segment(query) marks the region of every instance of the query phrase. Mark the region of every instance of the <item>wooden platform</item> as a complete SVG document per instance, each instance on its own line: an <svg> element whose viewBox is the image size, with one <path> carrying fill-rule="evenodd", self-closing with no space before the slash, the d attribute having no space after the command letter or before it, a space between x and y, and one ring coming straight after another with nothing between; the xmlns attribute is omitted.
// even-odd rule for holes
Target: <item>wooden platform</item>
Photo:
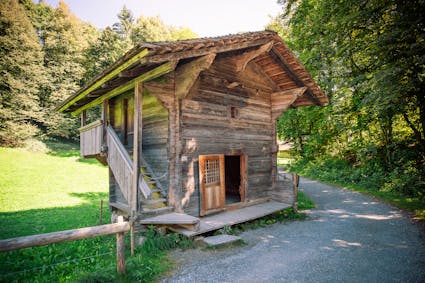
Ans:
<svg viewBox="0 0 425 283"><path fill-rule="evenodd" d="M164 214L143 219L140 222L140 224L145 225L165 225L169 226L170 225L174 226L175 225L183 227L183 229L194 230L199 230L200 226L200 219L186 214L172 212Z"/></svg>
<svg viewBox="0 0 425 283"><path fill-rule="evenodd" d="M263 203L239 209L235 210L218 213L213 215L200 218L200 224L199 229L195 231L182 228L178 227L174 227L173 230L188 237L199 235L207 232L217 230L225 226L229 226L253 220L276 212L287 208L291 207L291 205L284 203L273 201L269 201L264 203Z"/></svg>

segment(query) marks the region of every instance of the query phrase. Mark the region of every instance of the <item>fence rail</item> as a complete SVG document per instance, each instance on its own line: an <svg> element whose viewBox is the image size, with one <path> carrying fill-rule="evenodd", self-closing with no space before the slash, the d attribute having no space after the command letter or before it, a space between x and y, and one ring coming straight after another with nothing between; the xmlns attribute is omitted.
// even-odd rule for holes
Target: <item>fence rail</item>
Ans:
<svg viewBox="0 0 425 283"><path fill-rule="evenodd" d="M117 270L120 274L125 273L125 261L124 252L125 248L124 243L124 233L130 230L130 226L129 222L123 222L122 219L117 223L109 224L62 231L55 232L36 235L26 236L1 240L0 241L0 252L6 252L31 247L46 245L61 242L65 242L107 235L116 234L117 236Z"/></svg>

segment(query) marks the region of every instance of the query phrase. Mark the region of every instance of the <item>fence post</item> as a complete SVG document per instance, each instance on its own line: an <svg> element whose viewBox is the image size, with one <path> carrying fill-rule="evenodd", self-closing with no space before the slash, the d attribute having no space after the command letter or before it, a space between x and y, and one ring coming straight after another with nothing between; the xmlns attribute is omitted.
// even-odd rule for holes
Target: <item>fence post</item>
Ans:
<svg viewBox="0 0 425 283"><path fill-rule="evenodd" d="M294 212L297 212L298 210L298 191L299 175L298 175L295 173L292 174L292 178L293 196L293 206Z"/></svg>
<svg viewBox="0 0 425 283"><path fill-rule="evenodd" d="M118 274L125 274L126 270L125 257L125 247L124 236L124 232L120 233L117 233L116 236L117 244L116 242L117 259L116 257L117 263L117 270ZM119 216L118 218L118 222L123 222L123 216Z"/></svg>

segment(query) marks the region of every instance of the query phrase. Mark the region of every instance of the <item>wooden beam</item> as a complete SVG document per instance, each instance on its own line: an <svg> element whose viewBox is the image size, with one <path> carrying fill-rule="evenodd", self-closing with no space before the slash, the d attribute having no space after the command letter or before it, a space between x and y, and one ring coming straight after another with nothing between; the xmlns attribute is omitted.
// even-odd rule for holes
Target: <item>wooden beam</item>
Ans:
<svg viewBox="0 0 425 283"><path fill-rule="evenodd" d="M68 108L77 101L81 100L83 98L88 94L114 77L124 70L137 62L142 58L148 55L148 49L146 48L113 70L91 85L86 88L77 95L68 99L58 108L58 112L62 112Z"/></svg>
<svg viewBox="0 0 425 283"><path fill-rule="evenodd" d="M298 97L302 96L308 89L307 87L301 87L289 90L276 92L271 94L272 112L272 117L274 121L276 119L285 111L296 101Z"/></svg>
<svg viewBox="0 0 425 283"><path fill-rule="evenodd" d="M293 70L289 67L289 63L286 60L275 47L272 47L271 50L270 55L279 65L283 70L285 70L289 77L295 82L297 86L302 87L306 86L305 85L305 84ZM313 103L317 105L321 105L320 101L311 93L311 90L307 89L306 93L308 97Z"/></svg>
<svg viewBox="0 0 425 283"><path fill-rule="evenodd" d="M134 88L134 118L133 141L133 174L132 185L131 198L131 202L130 206L131 206L132 213L136 213L138 203L137 194L139 170L139 141L141 141L141 132L138 130L141 124L142 98L143 86L141 82L136 82Z"/></svg>
<svg viewBox="0 0 425 283"><path fill-rule="evenodd" d="M201 57L194 60L188 63L183 65L176 70L176 94L178 98L185 98L194 84L198 77L201 72L209 68L214 60L217 54L213 53Z"/></svg>
<svg viewBox="0 0 425 283"><path fill-rule="evenodd" d="M236 72L239 72L244 71L248 63L260 55L265 52L268 52L272 47L274 42L272 41L271 41L267 43L254 50L247 51L239 55L234 57L236 61Z"/></svg>
<svg viewBox="0 0 425 283"><path fill-rule="evenodd" d="M86 111L83 111L81 114L81 127L84 127L86 124L87 119L87 115Z"/></svg>
<svg viewBox="0 0 425 283"><path fill-rule="evenodd" d="M0 252L5 252L29 247L40 246L55 243L71 241L93 237L113 234L117 233L126 232L131 228L128 222L122 222L120 223L108 224L104 225L82 228L49 233L15 238L8 239L0 241Z"/></svg>
<svg viewBox="0 0 425 283"><path fill-rule="evenodd" d="M136 82L143 82L148 81L161 76L170 72L174 70L177 64L177 61L171 61L163 64L141 75L118 87L108 92L94 100L84 105L71 113L74 117L79 114L83 111L87 109L91 108L103 102L104 100L109 99L132 89L133 89Z"/></svg>

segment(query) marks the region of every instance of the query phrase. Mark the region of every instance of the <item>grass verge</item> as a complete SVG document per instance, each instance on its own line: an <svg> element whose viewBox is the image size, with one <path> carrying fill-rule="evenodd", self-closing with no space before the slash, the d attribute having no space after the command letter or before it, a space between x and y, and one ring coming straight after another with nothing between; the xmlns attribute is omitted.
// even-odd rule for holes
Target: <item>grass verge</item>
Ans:
<svg viewBox="0 0 425 283"><path fill-rule="evenodd" d="M420 198L407 196L393 191L383 190L376 186L377 182L372 178L371 179L365 178L357 178L357 175L350 171L350 168L328 168L314 164L305 164L304 162L303 166L296 165L292 166L291 170L296 172L302 176L320 181L330 185L349 189L375 197L408 212L414 220L421 222L423 225L425 222L425 200Z"/></svg>

